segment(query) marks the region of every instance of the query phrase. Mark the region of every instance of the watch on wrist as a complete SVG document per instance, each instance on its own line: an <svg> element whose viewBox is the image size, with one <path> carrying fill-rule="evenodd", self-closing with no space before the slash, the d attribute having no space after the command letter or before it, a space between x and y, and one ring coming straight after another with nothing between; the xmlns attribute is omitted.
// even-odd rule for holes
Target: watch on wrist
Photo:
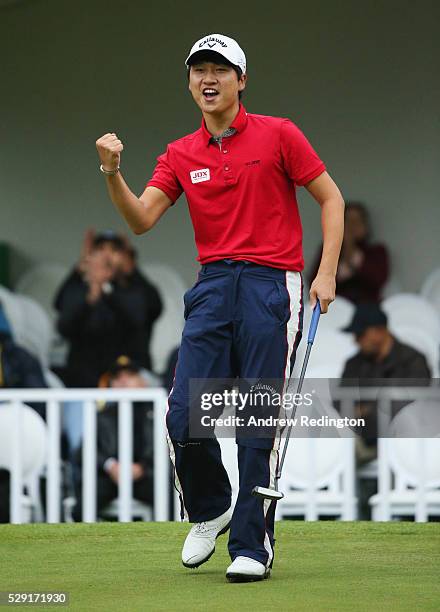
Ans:
<svg viewBox="0 0 440 612"><path fill-rule="evenodd" d="M108 170L104 168L102 164L100 166L100 171L106 175L109 176L113 176L117 174L120 170L120 166L113 170Z"/></svg>

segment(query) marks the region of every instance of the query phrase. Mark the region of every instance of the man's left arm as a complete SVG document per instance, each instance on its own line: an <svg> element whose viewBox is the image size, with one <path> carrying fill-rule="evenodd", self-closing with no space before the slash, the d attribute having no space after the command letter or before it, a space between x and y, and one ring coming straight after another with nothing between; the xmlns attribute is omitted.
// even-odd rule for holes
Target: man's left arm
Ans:
<svg viewBox="0 0 440 612"><path fill-rule="evenodd" d="M336 284L336 273L344 232L344 200L337 186L326 171L305 185L306 188L321 207L321 219L323 238L323 249L319 267L310 289L310 302L312 309L315 305L319 298L322 313L326 313L329 305L335 298Z"/></svg>

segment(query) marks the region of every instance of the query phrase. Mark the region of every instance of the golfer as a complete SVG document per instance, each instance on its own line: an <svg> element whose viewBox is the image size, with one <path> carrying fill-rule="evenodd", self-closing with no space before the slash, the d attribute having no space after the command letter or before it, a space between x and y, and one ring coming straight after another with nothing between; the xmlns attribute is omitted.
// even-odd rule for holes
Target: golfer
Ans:
<svg viewBox="0 0 440 612"><path fill-rule="evenodd" d="M273 487L278 457L279 435L262 438L237 435L240 488L234 510L231 506L231 488L216 438L194 439L189 432L190 379L276 379L288 382L302 331L303 304L302 291L302 231L295 190L303 185L321 207L323 250L320 266L309 293L312 308L318 299L323 314L335 297L335 277L343 233L343 198L319 157L298 127L288 119L248 113L240 100L247 83L246 56L236 41L222 34L211 34L196 41L186 60L189 89L203 116L200 129L169 144L159 160L142 196L137 197L124 182L119 166L123 144L115 133L104 134L96 144L110 197L135 234L141 234L152 229L166 211L185 193L193 226L201 266L196 284L184 295L186 320L166 419L171 457L175 468L175 482L180 494L182 517L193 523L182 549L183 566L194 569L207 561L215 551L216 537L230 529L228 548L232 562L225 574L230 582L256 581L268 577L273 564L275 502L250 495L254 486Z"/></svg>

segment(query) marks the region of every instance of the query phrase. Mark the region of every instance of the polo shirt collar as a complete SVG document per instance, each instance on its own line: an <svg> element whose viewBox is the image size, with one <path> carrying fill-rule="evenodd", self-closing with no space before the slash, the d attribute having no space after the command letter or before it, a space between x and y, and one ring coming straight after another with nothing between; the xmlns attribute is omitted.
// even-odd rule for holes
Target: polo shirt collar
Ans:
<svg viewBox="0 0 440 612"><path fill-rule="evenodd" d="M235 118L229 127L235 129L239 133L245 129L248 120L246 110L242 103L240 103L239 110ZM204 118L202 118L201 128L202 132L202 136L205 143L208 147L212 136L206 127Z"/></svg>

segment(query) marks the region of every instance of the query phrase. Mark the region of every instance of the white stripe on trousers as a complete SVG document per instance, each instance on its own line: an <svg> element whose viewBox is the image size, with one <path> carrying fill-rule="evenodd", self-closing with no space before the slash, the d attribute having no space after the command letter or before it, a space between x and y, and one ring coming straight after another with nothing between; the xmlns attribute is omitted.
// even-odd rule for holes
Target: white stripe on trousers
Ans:
<svg viewBox="0 0 440 612"><path fill-rule="evenodd" d="M286 288L289 294L290 316L287 325L287 352L285 369L284 374L284 379L283 394L286 393L291 375L291 359L299 329L299 318L302 305L302 278L299 272L286 271ZM281 430L278 425L276 432L273 445L273 449L278 451L280 446L281 438ZM283 406L281 406L279 416L285 416Z"/></svg>
<svg viewBox="0 0 440 612"><path fill-rule="evenodd" d="M278 451L272 449L270 452L269 464L270 474L270 479L269 488L273 488L275 484L276 469L278 461ZM268 560L265 567L269 567L273 559L273 551L268 533L265 530L264 546L268 554ZM263 505L264 518L266 519L267 513L273 500L265 499Z"/></svg>
<svg viewBox="0 0 440 612"><path fill-rule="evenodd" d="M180 501L184 516L183 520L188 522L189 518L188 513L184 504L183 491L177 472L174 447L169 434L166 421L166 417L169 411L169 398L173 390L173 387L169 393L167 405L168 407L165 417L165 422L166 436L169 449L169 453L171 461L173 466L174 474L174 485L176 489L179 494Z"/></svg>
<svg viewBox="0 0 440 612"><path fill-rule="evenodd" d="M290 316L287 325L287 342L288 346L284 378L283 395L287 390L291 374L291 359L299 329L299 318L302 305L302 281L301 274L297 272L286 271L286 288L289 294ZM278 460L278 454L281 438L281 429L277 427L273 448L271 451L269 461L270 481L269 488L273 488L275 484L275 479ZM266 530L264 542L264 546L269 555L267 565L269 566L273 558L273 551L268 534ZM265 499L263 507L265 520L272 500Z"/></svg>

